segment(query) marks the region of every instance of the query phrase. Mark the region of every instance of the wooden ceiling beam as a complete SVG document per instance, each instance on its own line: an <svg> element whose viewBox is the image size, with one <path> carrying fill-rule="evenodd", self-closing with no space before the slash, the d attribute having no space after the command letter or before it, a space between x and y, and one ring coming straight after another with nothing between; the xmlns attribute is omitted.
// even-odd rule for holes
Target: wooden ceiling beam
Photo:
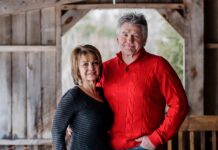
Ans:
<svg viewBox="0 0 218 150"><path fill-rule="evenodd" d="M31 10L44 8L49 7L54 7L60 5L72 3L78 3L76 2L86 1L84 0L45 0L36 0L38 1L32 0L3 0L1 1L0 2L0 15L10 14L14 14L20 12L28 11Z"/></svg>
<svg viewBox="0 0 218 150"><path fill-rule="evenodd" d="M56 50L56 46L54 45L0 45L0 52L35 52L44 51L46 52L51 51L55 52Z"/></svg>
<svg viewBox="0 0 218 150"><path fill-rule="evenodd" d="M61 6L61 9L64 10L81 9L108 9L125 8L145 8L162 9L182 9L184 8L184 4L182 3L118 3L114 4L110 3L112 4L76 4L78 5L73 4L69 5L65 5Z"/></svg>
<svg viewBox="0 0 218 150"><path fill-rule="evenodd" d="M169 22L169 24L184 38L184 17L176 10L171 10L161 9L157 11Z"/></svg>
<svg viewBox="0 0 218 150"><path fill-rule="evenodd" d="M62 34L63 35L72 27L84 16L90 11L88 10L68 10L61 18Z"/></svg>
<svg viewBox="0 0 218 150"><path fill-rule="evenodd" d="M218 49L218 43L205 43L205 48L208 49Z"/></svg>

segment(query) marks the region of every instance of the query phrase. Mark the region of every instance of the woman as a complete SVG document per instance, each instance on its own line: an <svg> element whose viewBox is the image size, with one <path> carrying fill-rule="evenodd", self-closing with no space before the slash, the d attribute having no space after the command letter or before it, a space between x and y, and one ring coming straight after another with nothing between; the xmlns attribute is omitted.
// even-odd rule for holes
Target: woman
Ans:
<svg viewBox="0 0 218 150"><path fill-rule="evenodd" d="M101 56L99 52L94 46L90 45L77 46L72 52L71 57L71 71L75 86L64 94L57 108L52 127L52 137L54 146L56 150L66 150L65 137L65 133L68 126L73 130L71 143L70 145L70 149L77 150L106 150L110 149L108 135L108 131L112 122L112 112L104 98L102 89L96 88L96 84L100 79L102 72L102 61Z"/></svg>

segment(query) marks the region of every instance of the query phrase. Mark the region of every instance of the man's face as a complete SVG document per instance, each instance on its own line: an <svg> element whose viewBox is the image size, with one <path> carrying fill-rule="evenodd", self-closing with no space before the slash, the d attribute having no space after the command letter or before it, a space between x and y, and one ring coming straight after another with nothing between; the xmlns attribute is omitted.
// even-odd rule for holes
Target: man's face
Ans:
<svg viewBox="0 0 218 150"><path fill-rule="evenodd" d="M140 49L145 46L146 38L144 34L143 36L143 31L142 26L129 23L124 23L120 28L117 38L118 44L120 49L122 53L128 55L132 55L137 54Z"/></svg>

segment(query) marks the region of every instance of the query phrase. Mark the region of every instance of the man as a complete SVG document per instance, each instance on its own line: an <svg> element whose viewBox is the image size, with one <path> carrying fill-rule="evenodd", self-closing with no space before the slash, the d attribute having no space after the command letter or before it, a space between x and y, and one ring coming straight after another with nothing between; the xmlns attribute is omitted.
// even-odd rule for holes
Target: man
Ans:
<svg viewBox="0 0 218 150"><path fill-rule="evenodd" d="M104 63L103 75L101 80L101 84L104 89L104 93L114 113L114 122L110 133L111 135L111 141L112 147L116 150L154 149L165 142L169 140L172 136L176 134L180 126L188 112L188 104L186 95L180 80L175 72L169 64L164 58L148 53L144 48L147 38L147 23L143 14L129 13L121 17L118 22L117 40L120 50L116 57ZM165 110L166 104L168 108L167 114L165 116Z"/></svg>

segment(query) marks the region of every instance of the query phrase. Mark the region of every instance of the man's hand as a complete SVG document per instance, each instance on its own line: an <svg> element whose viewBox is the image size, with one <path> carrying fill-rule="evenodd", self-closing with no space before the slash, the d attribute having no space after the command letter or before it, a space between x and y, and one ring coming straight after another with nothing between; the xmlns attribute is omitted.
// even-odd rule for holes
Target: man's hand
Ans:
<svg viewBox="0 0 218 150"><path fill-rule="evenodd" d="M148 137L149 136L142 136L142 137L135 139L135 141L140 142L142 143L139 145L145 149L150 150L154 150L156 148L152 143Z"/></svg>
<svg viewBox="0 0 218 150"><path fill-rule="evenodd" d="M67 134L70 136L72 136L72 130L69 126L67 129Z"/></svg>

